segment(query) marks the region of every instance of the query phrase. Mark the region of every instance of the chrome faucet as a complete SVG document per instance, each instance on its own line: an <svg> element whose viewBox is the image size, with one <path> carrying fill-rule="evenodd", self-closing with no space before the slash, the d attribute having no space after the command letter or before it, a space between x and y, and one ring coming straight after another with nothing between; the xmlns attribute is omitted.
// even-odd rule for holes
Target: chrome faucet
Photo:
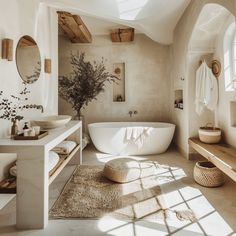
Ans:
<svg viewBox="0 0 236 236"><path fill-rule="evenodd" d="M135 111L129 111L129 113L128 113L130 116L131 118L133 114L134 115L138 114L138 111L134 110Z"/></svg>

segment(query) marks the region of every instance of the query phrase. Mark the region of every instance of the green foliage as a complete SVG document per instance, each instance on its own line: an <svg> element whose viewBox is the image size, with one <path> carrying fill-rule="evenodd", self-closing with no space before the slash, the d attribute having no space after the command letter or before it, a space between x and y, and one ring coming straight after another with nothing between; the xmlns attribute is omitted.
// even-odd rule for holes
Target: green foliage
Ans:
<svg viewBox="0 0 236 236"><path fill-rule="evenodd" d="M24 104L27 100L28 102L28 98L27 96L30 92L27 87L27 82L23 82L23 88L21 92L20 90L19 96L11 95L10 98L8 98L4 97L4 95L3 91L0 91L0 110L1 114L0 115L0 119L12 120L22 120L24 117L17 114L21 111L25 109L41 109L42 106L41 105L31 104Z"/></svg>
<svg viewBox="0 0 236 236"><path fill-rule="evenodd" d="M95 100L99 93L104 92L106 82L117 82L118 78L110 73L106 71L103 58L101 62L93 62L93 64L85 60L85 53L78 53L76 54L71 54L71 63L73 70L68 76L63 76L59 77L59 93L61 97L71 104L73 109L77 112L77 115L79 115L82 107L87 106L90 101Z"/></svg>

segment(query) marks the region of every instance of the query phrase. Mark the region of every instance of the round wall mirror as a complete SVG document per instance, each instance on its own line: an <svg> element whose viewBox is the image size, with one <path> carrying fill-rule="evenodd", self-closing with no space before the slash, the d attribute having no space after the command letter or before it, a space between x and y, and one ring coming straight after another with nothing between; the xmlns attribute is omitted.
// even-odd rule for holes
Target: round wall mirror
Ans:
<svg viewBox="0 0 236 236"><path fill-rule="evenodd" d="M20 38L16 50L16 63L18 71L23 81L27 82L28 83L33 83L39 79L41 70L41 61L40 52L37 44L33 38L27 35Z"/></svg>

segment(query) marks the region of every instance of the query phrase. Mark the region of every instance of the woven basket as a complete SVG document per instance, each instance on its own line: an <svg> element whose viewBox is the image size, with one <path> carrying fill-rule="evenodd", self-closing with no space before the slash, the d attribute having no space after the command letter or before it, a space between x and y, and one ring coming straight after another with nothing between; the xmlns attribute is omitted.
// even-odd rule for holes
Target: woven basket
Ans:
<svg viewBox="0 0 236 236"><path fill-rule="evenodd" d="M219 143L221 139L221 129L217 128L213 126L209 126L209 124L208 124L204 127L200 127L198 131L199 135L199 137L200 141L205 143L212 144Z"/></svg>
<svg viewBox="0 0 236 236"><path fill-rule="evenodd" d="M194 180L199 184L205 187L216 187L220 186L224 184L224 176L221 170L220 170L212 163L208 161L200 161L202 162L197 162L194 168Z"/></svg>

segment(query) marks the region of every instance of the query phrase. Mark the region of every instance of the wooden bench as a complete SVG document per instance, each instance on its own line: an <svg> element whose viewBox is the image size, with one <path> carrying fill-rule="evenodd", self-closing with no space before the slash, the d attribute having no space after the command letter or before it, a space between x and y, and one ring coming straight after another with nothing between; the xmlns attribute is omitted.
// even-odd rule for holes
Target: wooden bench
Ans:
<svg viewBox="0 0 236 236"><path fill-rule="evenodd" d="M235 181L236 181L236 149L233 148L226 144L207 144L203 143L197 138L189 138L188 142L190 147L191 147L204 157L210 161L222 171L231 178Z"/></svg>

